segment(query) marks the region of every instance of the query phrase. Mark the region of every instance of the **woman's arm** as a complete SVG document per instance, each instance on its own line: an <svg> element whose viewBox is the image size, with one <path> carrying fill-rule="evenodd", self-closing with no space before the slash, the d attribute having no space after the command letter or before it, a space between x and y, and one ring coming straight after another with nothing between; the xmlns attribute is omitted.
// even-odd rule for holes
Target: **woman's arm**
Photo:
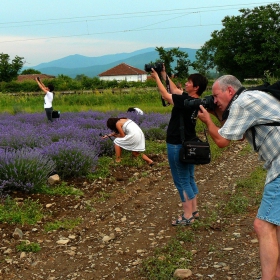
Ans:
<svg viewBox="0 0 280 280"><path fill-rule="evenodd" d="M37 76L35 79L35 81L36 81L38 85L44 93L47 93L49 90L48 89L41 81Z"/></svg>
<svg viewBox="0 0 280 280"><path fill-rule="evenodd" d="M120 134L116 134L115 137L117 137L121 138L125 137L125 134L122 128L122 127L124 123L120 120L116 123L116 127L119 133Z"/></svg>
<svg viewBox="0 0 280 280"><path fill-rule="evenodd" d="M172 97L172 94L168 93L166 89L162 83L156 71L152 68L151 76L155 79L156 82L161 95L163 99L167 101L169 103L173 105L174 105Z"/></svg>
<svg viewBox="0 0 280 280"><path fill-rule="evenodd" d="M163 64L163 70L161 72L161 76L164 81L166 81L167 78L169 83L170 89L170 93L172 94L176 94L181 95L183 92L183 90L179 89L178 88L174 82L169 78L165 70L165 66Z"/></svg>

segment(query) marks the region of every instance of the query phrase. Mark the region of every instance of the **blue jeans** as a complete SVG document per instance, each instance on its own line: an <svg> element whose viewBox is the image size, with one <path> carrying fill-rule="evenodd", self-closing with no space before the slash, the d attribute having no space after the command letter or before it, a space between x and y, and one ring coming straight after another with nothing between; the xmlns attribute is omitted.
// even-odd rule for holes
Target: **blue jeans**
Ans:
<svg viewBox="0 0 280 280"><path fill-rule="evenodd" d="M266 221L275 225L280 226L280 174L279 176L269 183L265 185L262 199L261 204L258 210L257 217L258 218L262 220Z"/></svg>
<svg viewBox="0 0 280 280"><path fill-rule="evenodd" d="M199 192L194 177L194 171L195 167L193 164L189 164L181 163L179 159L179 151L182 146L181 144L175 145L167 143L167 149L168 159L174 183L178 191L182 202L186 202L184 195L184 193L186 193L189 200L192 200Z"/></svg>

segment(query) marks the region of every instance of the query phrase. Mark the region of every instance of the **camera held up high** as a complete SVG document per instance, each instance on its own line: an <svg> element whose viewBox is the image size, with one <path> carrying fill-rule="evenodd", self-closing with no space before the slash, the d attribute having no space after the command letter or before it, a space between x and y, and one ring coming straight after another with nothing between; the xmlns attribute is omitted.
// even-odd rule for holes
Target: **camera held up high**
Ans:
<svg viewBox="0 0 280 280"><path fill-rule="evenodd" d="M214 99L212 95L209 95L202 99L199 98L190 100L185 99L187 100L184 101L184 106L189 109L195 110L199 110L199 106L202 105L205 109L209 110L214 111L216 107L216 104L214 103Z"/></svg>
<svg viewBox="0 0 280 280"><path fill-rule="evenodd" d="M152 67L158 74L160 77L160 73L163 69L163 62L156 62L158 63L150 64L145 64L144 69L147 72L151 72L152 70L151 71Z"/></svg>

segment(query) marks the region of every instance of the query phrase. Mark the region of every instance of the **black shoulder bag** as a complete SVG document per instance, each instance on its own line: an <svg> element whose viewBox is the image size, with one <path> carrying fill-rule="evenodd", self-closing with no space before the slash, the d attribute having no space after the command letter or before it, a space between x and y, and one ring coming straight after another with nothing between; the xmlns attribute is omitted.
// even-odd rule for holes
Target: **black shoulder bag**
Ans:
<svg viewBox="0 0 280 280"><path fill-rule="evenodd" d="M197 165L204 164L209 164L211 160L211 154L210 147L205 129L204 128L204 133L206 138L206 142L203 141L198 138L192 139L194 140L185 141L184 126L183 114L181 112L180 119L180 131L182 143L182 147L179 152L179 158L182 163L193 164Z"/></svg>

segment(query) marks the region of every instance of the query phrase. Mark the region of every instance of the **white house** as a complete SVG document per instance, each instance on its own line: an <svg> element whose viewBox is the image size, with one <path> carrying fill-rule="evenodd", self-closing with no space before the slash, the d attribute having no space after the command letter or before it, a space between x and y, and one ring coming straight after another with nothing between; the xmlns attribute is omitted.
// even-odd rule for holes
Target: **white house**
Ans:
<svg viewBox="0 0 280 280"><path fill-rule="evenodd" d="M122 81L126 81L131 82L129 81L141 82L145 82L147 79L147 73L143 70L134 67L124 63L122 63L98 75L100 78L100 80L112 81L113 80Z"/></svg>

